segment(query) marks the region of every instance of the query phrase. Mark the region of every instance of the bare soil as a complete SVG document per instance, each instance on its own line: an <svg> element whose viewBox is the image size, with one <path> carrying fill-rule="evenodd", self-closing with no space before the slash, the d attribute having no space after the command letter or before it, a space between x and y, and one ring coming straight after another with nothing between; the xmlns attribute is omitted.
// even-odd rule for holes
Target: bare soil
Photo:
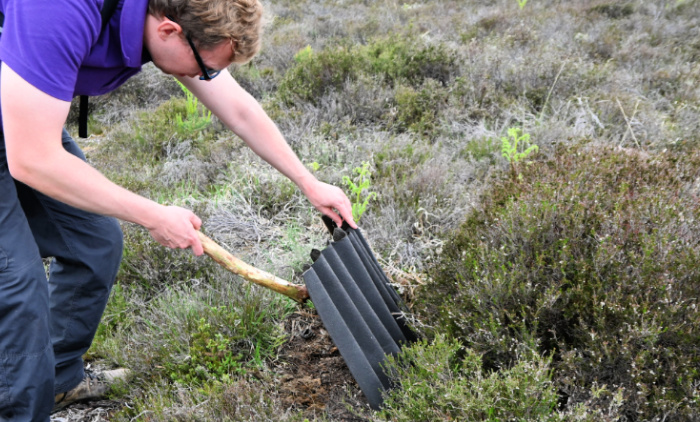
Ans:
<svg viewBox="0 0 700 422"><path fill-rule="evenodd" d="M313 310L300 310L287 319L285 327L291 338L283 347L273 371L281 374L278 391L285 407L302 410L309 419L315 416L327 415L331 420L344 422L367 421L369 416L368 402L355 381L338 349L333 343L319 316Z"/></svg>
<svg viewBox="0 0 700 422"><path fill-rule="evenodd" d="M342 422L362 422L369 421L370 413L368 402L355 381L338 349L333 343L318 314L312 309L303 309L291 315L285 322L285 329L289 336L288 342L283 345L278 358L271 366L271 371L274 375L276 395L284 407L301 413L310 420L321 419ZM123 400L97 400L74 404L51 416L51 422L108 422L111 416L126 404Z"/></svg>

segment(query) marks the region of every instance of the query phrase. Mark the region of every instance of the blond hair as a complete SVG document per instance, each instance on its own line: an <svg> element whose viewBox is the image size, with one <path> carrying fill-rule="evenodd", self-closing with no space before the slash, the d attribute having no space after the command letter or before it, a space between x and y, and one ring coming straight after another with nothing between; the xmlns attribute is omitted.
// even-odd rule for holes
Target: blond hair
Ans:
<svg viewBox="0 0 700 422"><path fill-rule="evenodd" d="M232 44L232 62L239 64L243 64L251 60L260 50L263 24L262 20L263 8L259 0L149 0L148 13L157 17L171 16L195 42L202 49L210 49L222 42L227 41Z"/></svg>

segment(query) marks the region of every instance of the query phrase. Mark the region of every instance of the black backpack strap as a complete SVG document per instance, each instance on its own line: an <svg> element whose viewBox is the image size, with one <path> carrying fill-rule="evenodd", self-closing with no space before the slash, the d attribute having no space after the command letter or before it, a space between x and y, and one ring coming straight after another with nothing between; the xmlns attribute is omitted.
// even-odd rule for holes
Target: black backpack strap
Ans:
<svg viewBox="0 0 700 422"><path fill-rule="evenodd" d="M88 95L79 95L79 137L84 138L88 137L87 129L88 113Z"/></svg>
<svg viewBox="0 0 700 422"><path fill-rule="evenodd" d="M104 30L115 11L117 7L119 0L105 0L102 7L101 11L102 23L102 30Z"/></svg>
<svg viewBox="0 0 700 422"><path fill-rule="evenodd" d="M79 112L79 136L83 139L88 137L87 129L88 121L88 95L80 95ZM115 11L118 4L119 0L104 0L101 12L102 23L101 30L104 30Z"/></svg>

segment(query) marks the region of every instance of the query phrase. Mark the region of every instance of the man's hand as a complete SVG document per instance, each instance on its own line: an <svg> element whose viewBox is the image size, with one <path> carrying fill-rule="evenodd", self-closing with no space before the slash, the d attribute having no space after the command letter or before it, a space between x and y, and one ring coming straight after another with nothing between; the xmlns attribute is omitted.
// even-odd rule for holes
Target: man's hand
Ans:
<svg viewBox="0 0 700 422"><path fill-rule="evenodd" d="M315 208L330 218L340 227L343 220L356 230L357 226L353 219L351 202L340 188L315 180L316 181L303 192Z"/></svg>
<svg viewBox="0 0 700 422"><path fill-rule="evenodd" d="M152 237L162 245L171 248L179 248L184 249L191 248L196 257L203 254L203 249L197 233L202 224L201 219L192 212L186 209L174 206L163 206L156 222L152 225L146 226Z"/></svg>

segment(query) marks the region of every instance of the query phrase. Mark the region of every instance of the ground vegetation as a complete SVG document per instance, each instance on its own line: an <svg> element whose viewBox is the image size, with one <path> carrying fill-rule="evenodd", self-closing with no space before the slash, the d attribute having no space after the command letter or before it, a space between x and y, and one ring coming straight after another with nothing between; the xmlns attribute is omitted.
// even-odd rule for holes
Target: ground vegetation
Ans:
<svg viewBox="0 0 700 422"><path fill-rule="evenodd" d="M130 383L116 387L108 400L73 406L53 416L54 421L227 421L511 420L554 421L695 421L700 419L699 211L700 3L696 0L460 1L271 0L264 2L269 18L261 53L249 64L231 69L237 80L265 106L303 162L321 179L347 189L360 168L365 172L361 227L383 267L411 309L411 324L424 338L387 362L396 384L381 412L371 411L313 310L251 285L217 266L212 260L159 247L142 228L123 223L126 255L104 319L86 359L95 367L129 366L136 374ZM90 138L81 142L90 163L120 184L160 202L190 207L204 219L203 230L243 260L290 281L299 282L312 248L322 248L329 238L319 216L292 184L257 157L169 77L149 66L117 92L91 100ZM69 117L69 130L77 132L77 106ZM512 133L524 140L519 151L514 146Z"/></svg>

